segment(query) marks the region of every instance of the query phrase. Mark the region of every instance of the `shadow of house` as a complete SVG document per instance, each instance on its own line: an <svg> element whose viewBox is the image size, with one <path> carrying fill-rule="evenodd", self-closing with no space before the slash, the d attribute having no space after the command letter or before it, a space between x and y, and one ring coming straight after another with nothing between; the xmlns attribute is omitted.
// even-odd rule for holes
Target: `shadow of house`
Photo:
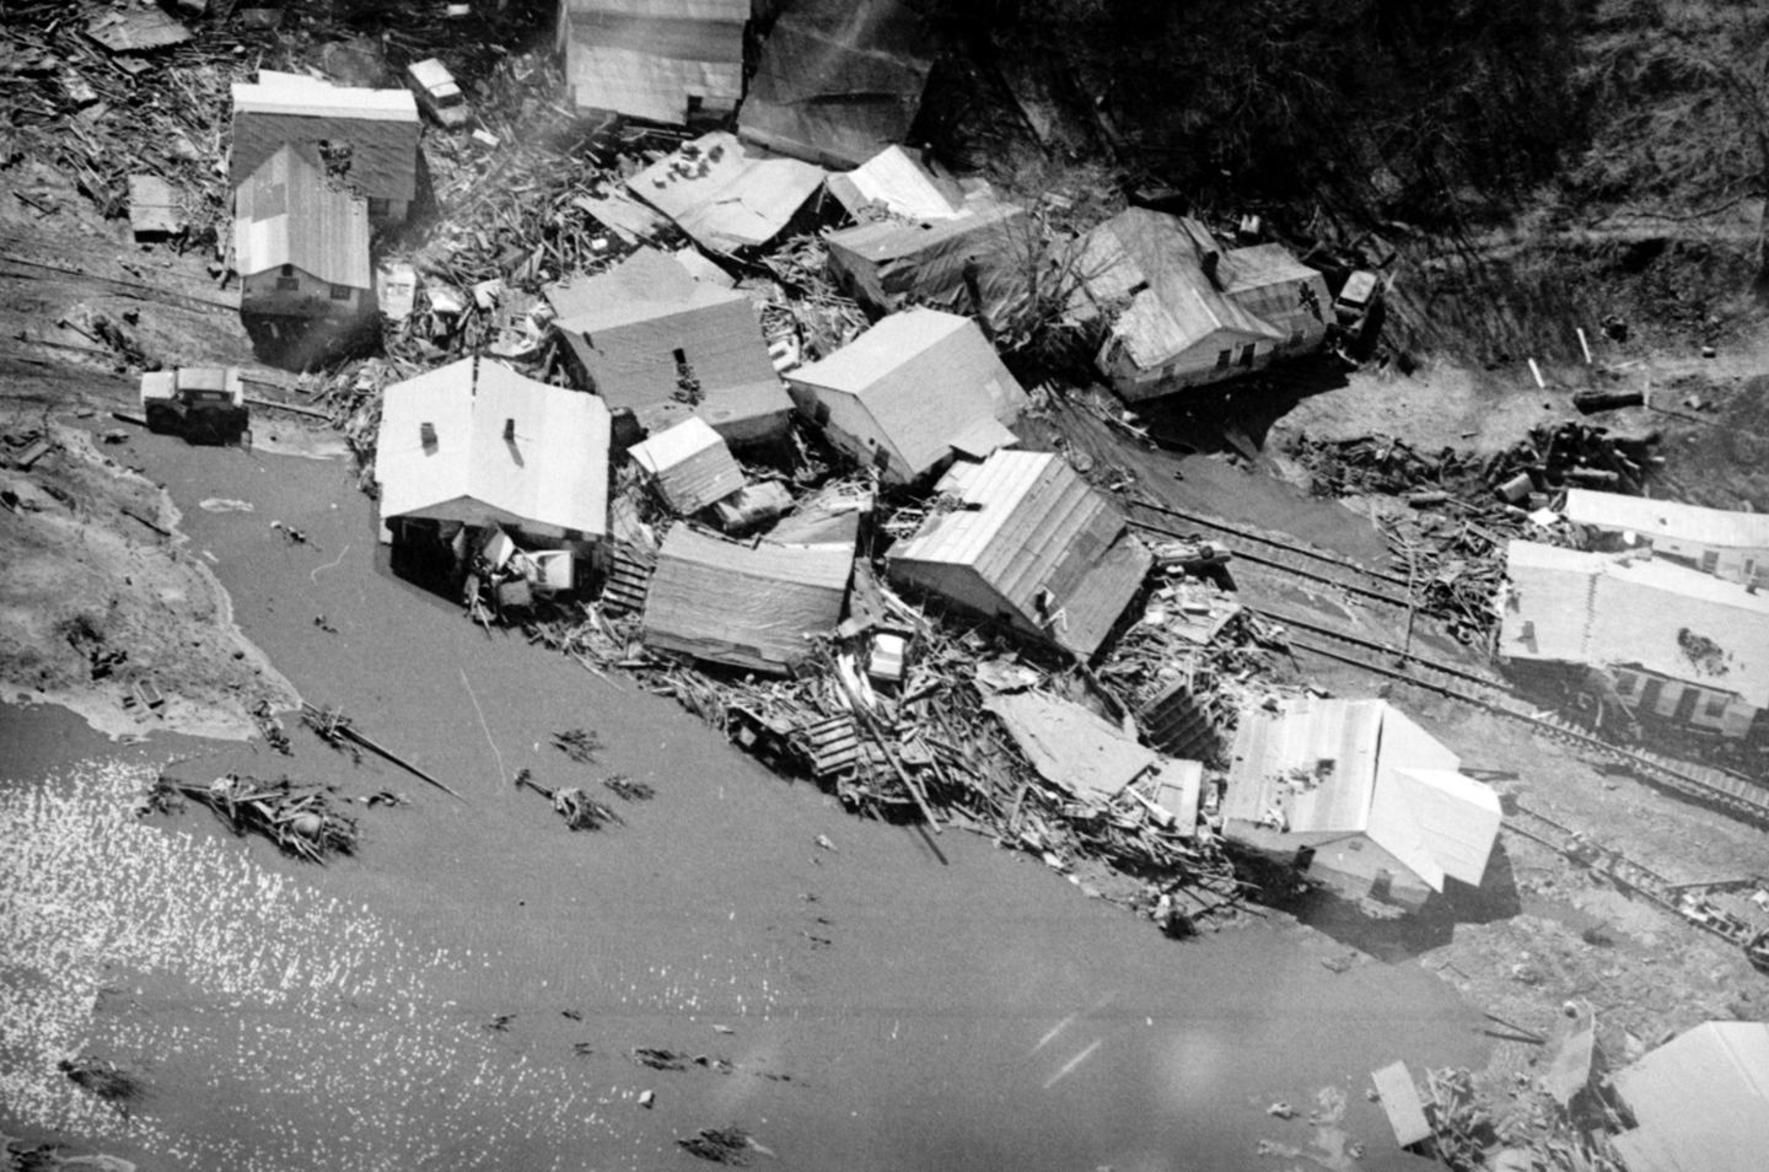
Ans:
<svg viewBox="0 0 1769 1172"><path fill-rule="evenodd" d="M751 0L560 0L554 46L562 54L567 94L579 112L600 112L669 125L729 118L743 94L744 41Z"/></svg>
<svg viewBox="0 0 1769 1172"><path fill-rule="evenodd" d="M818 362L794 369L786 377L797 409L819 427L833 445L861 465L876 469L882 483L894 486L914 485L938 474L960 455L979 460L1018 440L1010 430L1026 404L1026 395L972 320L956 315L918 308L884 318L846 346Z"/></svg>
<svg viewBox="0 0 1769 1172"><path fill-rule="evenodd" d="M1326 337L1331 300L1323 277L1274 243L1226 251L1197 220L1132 207L1091 230L1076 243L1071 259L1078 285L1069 310L1076 321L1104 321L1110 328L1095 363L1124 399L1136 402L1234 378L1279 360L1317 350Z"/></svg>
<svg viewBox="0 0 1769 1172"><path fill-rule="evenodd" d="M958 509L935 509L915 534L894 544L887 554L887 574L893 583L945 600L961 611L1002 622L1021 636L1067 651L1084 663L1092 658L1142 588L1153 561L1149 550L1129 532L1122 514L1056 454L999 451L980 465L959 465L943 484L961 499Z"/></svg>
<svg viewBox="0 0 1769 1172"><path fill-rule="evenodd" d="M405 575L457 582L491 530L504 530L527 546L567 551L582 570L593 572L601 567L608 530L610 417L604 404L592 395L535 382L491 360L463 359L386 388L375 458L383 541L393 543L395 570ZM571 581L583 581L589 575L573 571Z"/></svg>
<svg viewBox="0 0 1769 1172"><path fill-rule="evenodd" d="M1490 787L1461 774L1459 758L1399 711L1381 700L1320 700L1303 697L1278 706L1241 713L1223 805L1224 834L1237 847L1292 866L1306 880L1348 900L1369 898L1417 911L1451 879L1480 887L1503 818L1498 797Z"/></svg>
<svg viewBox="0 0 1769 1172"><path fill-rule="evenodd" d="M260 354L298 367L323 354L348 347L372 327L377 312L369 256L369 220L364 199L335 184L291 146L284 146L264 159L235 191L234 266L241 276L241 316Z"/></svg>
<svg viewBox="0 0 1769 1172"><path fill-rule="evenodd" d="M576 384L601 396L613 413L630 415L638 432L655 432L697 415L733 444L766 442L785 434L793 404L775 371L754 307L744 293L696 279L678 260L644 247L606 273L547 286L545 294L556 315L555 328L566 344L567 360Z"/></svg>

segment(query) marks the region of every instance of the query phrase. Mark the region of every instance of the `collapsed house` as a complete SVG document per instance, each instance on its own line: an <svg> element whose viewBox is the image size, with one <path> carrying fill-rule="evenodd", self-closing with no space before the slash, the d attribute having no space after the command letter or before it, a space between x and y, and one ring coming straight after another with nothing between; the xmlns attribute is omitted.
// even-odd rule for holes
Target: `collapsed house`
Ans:
<svg viewBox="0 0 1769 1172"><path fill-rule="evenodd" d="M743 93L744 36L751 0L560 0L555 43L563 58L567 94L578 111L600 111L663 124L682 124L703 119L721 120L731 115Z"/></svg>
<svg viewBox="0 0 1769 1172"><path fill-rule="evenodd" d="M234 266L241 278L241 313L264 321L279 338L284 328L312 329L322 324L345 332L378 309L372 293L369 222L365 199L331 182L292 146L285 146L268 156L235 192L234 229Z"/></svg>
<svg viewBox="0 0 1769 1172"><path fill-rule="evenodd" d="M463 359L385 388L375 459L383 540L393 542L396 557L413 570L445 570L459 575L495 534L506 533L517 545L566 555L543 585L564 589L601 561L608 531L610 415L597 397L537 382L491 360ZM500 543L494 558L506 562L514 551Z"/></svg>
<svg viewBox="0 0 1769 1172"><path fill-rule="evenodd" d="M1514 540L1507 547L1506 573L1511 583L1501 591L1499 656L1511 665L1574 669L1604 702L1625 709L1631 718L1652 717L1735 738L1751 735L1769 701L1769 598L1747 586L1654 558L1588 552Z"/></svg>
<svg viewBox="0 0 1769 1172"><path fill-rule="evenodd" d="M1614 1088L1636 1121L1635 1128L1612 1135L1611 1141L1631 1172L1747 1172L1761 1167L1769 1144L1769 1023L1744 1021L1711 1021L1688 1030L1613 1075Z"/></svg>
<svg viewBox="0 0 1769 1172"><path fill-rule="evenodd" d="M906 0L787 0L765 37L739 117L740 136L776 151L834 168L856 166L887 145L903 141L915 119L933 62L933 45L923 17Z"/></svg>
<svg viewBox="0 0 1769 1172"><path fill-rule="evenodd" d="M791 396L800 411L821 428L832 444L891 485L912 485L942 470L960 455L977 460L1018 441L1008 426L1017 421L1026 401L1025 393L972 320L955 315L919 308L884 318L846 346L818 362L795 369L787 375Z"/></svg>
<svg viewBox="0 0 1769 1172"><path fill-rule="evenodd" d="M776 373L754 306L742 292L695 278L681 262L654 249L642 248L605 273L551 285L544 292L556 315L553 325L566 344L568 359L576 384L601 396L614 413L631 413L640 431L652 432L696 414L731 442L744 443L776 438L786 431L793 404Z"/></svg>
<svg viewBox="0 0 1769 1172"><path fill-rule="evenodd" d="M1085 482L1060 455L999 450L981 464L958 464L938 488L956 498L956 508L935 507L915 535L895 543L886 555L890 581L940 599L960 611L1002 622L1024 636L1065 649L1084 662L1091 659L1141 589L1153 562L1149 550L1130 532L1118 508Z"/></svg>
<svg viewBox="0 0 1769 1172"><path fill-rule="evenodd" d="M233 117L228 181L236 189L248 180L270 156L288 146L328 178L365 197L371 221L403 223L417 192L419 116L414 96L406 89L386 90L335 86L307 76L260 70L258 83L232 85Z"/></svg>
<svg viewBox="0 0 1769 1172"><path fill-rule="evenodd" d="M987 181L939 175L908 151L892 146L849 174L830 177L829 192L862 222L826 235L831 278L864 305L883 315L911 304L976 315L996 330L1011 328L1029 302L1034 272L1043 262L1044 246L1023 209L997 199Z"/></svg>
<svg viewBox="0 0 1769 1172"><path fill-rule="evenodd" d="M1452 879L1478 887L1503 820L1498 796L1489 786L1462 775L1458 757L1392 706L1381 700L1323 700L1302 696L1276 706L1243 711L1237 730L1223 805L1224 835L1233 843L1286 865L1344 898L1375 898L1415 909Z"/></svg>
<svg viewBox="0 0 1769 1172"><path fill-rule="evenodd" d="M814 651L808 637L831 634L842 620L853 563L852 545L788 545L765 540L739 544L679 524L673 527L659 548L643 611L641 639L648 648L679 653L704 661L769 674L785 674Z"/></svg>
<svg viewBox="0 0 1769 1172"><path fill-rule="evenodd" d="M734 134L716 130L690 142L626 180L630 192L673 221L698 244L711 253L727 254L764 245L780 234L823 184L826 175L820 167L743 144Z"/></svg>
<svg viewBox="0 0 1769 1172"><path fill-rule="evenodd" d="M1132 207L1089 231L1063 261L1075 286L1070 306L1073 318L1102 321L1109 331L1095 362L1127 401L1145 400L1264 368L1274 360L1318 349L1326 335L1331 302L1322 274L1302 264L1277 243L1224 250L1205 226L1195 220Z"/></svg>
<svg viewBox="0 0 1769 1172"><path fill-rule="evenodd" d="M1563 514L1568 521L1591 532L1587 548L1613 550L1633 548L1648 550L1655 556L1731 581L1760 587L1769 586L1769 515L1729 511L1575 487L1569 489Z"/></svg>

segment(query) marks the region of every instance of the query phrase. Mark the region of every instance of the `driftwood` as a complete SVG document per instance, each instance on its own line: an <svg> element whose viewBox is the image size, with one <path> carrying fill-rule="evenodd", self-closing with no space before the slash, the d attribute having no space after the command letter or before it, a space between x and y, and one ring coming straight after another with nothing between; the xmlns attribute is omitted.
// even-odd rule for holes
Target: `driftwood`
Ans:
<svg viewBox="0 0 1769 1172"><path fill-rule="evenodd" d="M436 778L356 729L348 717L339 709L325 709L303 703L303 721L323 739L337 747L346 746L366 749L397 765L437 788L462 801L461 795Z"/></svg>

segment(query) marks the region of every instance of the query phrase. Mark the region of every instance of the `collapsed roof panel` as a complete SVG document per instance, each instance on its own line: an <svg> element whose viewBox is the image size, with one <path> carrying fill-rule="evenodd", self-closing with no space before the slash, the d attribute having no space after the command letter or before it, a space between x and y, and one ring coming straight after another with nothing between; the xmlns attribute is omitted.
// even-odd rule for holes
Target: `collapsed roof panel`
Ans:
<svg viewBox="0 0 1769 1172"><path fill-rule="evenodd" d="M702 247L719 254L766 244L782 231L797 212L820 189L826 174L816 166L745 145L730 132L714 131L685 145L627 180L628 189L673 220Z"/></svg>
<svg viewBox="0 0 1769 1172"><path fill-rule="evenodd" d="M994 693L984 700L984 706L999 719L1035 769L1049 783L1079 798L1102 802L1110 800L1139 777L1158 766L1162 759L1116 726L1078 704L1036 691Z"/></svg>
<svg viewBox="0 0 1769 1172"><path fill-rule="evenodd" d="M317 145L323 142L348 147L348 166L343 175L349 186L370 198L408 203L416 193L417 151L420 127L415 99L409 91L341 87L300 75L260 71L258 84L233 84L232 143L229 158L229 182L236 187L250 177L270 155L290 144L311 164L323 167Z"/></svg>
<svg viewBox="0 0 1769 1172"><path fill-rule="evenodd" d="M903 141L916 117L933 60L933 42L921 17L905 0L792 0L775 22L764 43L739 119L742 136L776 151L832 167L855 167L886 145Z"/></svg>
<svg viewBox="0 0 1769 1172"><path fill-rule="evenodd" d="M749 15L749 0L561 0L557 40L564 54L567 87L578 110L600 110L666 124L683 124L695 112L729 112L742 96L744 27Z"/></svg>

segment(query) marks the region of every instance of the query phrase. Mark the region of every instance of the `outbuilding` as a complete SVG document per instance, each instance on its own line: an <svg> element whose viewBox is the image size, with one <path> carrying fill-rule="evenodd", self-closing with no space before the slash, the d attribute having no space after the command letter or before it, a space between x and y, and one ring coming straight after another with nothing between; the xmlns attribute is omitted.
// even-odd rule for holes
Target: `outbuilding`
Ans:
<svg viewBox="0 0 1769 1172"><path fill-rule="evenodd" d="M750 0L559 0L556 46L563 56L567 91L578 111L601 111L663 124L681 124L702 119L724 119L732 113L743 94L744 35L751 8Z"/></svg>
<svg viewBox="0 0 1769 1172"><path fill-rule="evenodd" d="M268 156L235 192L234 264L241 277L241 312L248 317L298 319L350 326L375 311L369 250L369 221L365 199L330 181L293 146L285 146Z"/></svg>

